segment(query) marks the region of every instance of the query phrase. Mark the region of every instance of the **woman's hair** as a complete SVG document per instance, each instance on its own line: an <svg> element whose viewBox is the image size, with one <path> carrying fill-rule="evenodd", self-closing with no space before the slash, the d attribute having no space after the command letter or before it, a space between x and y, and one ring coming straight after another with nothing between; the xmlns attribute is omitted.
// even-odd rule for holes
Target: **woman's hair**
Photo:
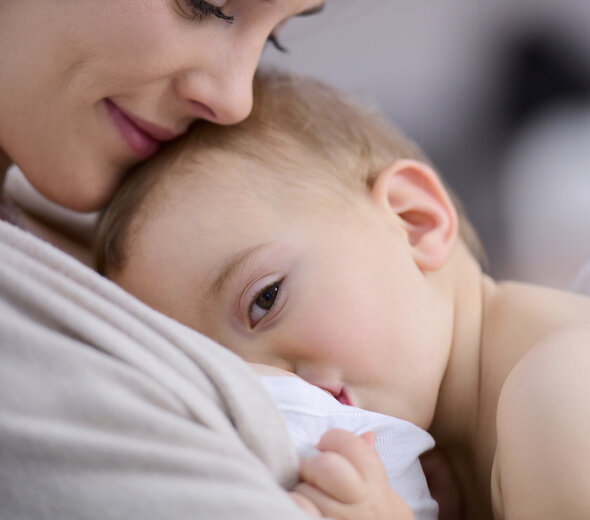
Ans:
<svg viewBox="0 0 590 520"><path fill-rule="evenodd" d="M418 146L389 124L376 110L354 102L343 94L315 80L273 71L258 72L254 82L254 100L252 114L240 124L224 127L205 121L197 121L184 137L170 145L153 159L131 171L113 200L102 215L97 232L95 264L99 272L108 275L124 267L131 234L158 199L158 186L179 176L194 175L224 175L223 165L232 161L256 164L293 185L309 186L310 182L328 185L335 192L365 192L370 189L381 170L397 159L412 159L429 164L429 160ZM447 188L459 214L459 233L480 263L485 264L485 254L476 233L467 218L456 196ZM334 190L334 185L345 189Z"/></svg>

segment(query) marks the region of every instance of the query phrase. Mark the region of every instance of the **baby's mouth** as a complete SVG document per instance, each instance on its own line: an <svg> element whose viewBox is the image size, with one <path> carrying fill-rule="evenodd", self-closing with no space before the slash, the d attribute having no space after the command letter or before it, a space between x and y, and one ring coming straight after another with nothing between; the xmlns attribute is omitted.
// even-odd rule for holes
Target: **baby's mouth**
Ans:
<svg viewBox="0 0 590 520"><path fill-rule="evenodd" d="M342 404L348 406L355 406L353 399L351 395L345 387L345 386L340 384L336 384L328 386L325 386L314 384L329 394Z"/></svg>
<svg viewBox="0 0 590 520"><path fill-rule="evenodd" d="M348 393L345 388L341 388L339 392L335 394L334 395L335 398L341 403L347 406L352 406L352 402Z"/></svg>

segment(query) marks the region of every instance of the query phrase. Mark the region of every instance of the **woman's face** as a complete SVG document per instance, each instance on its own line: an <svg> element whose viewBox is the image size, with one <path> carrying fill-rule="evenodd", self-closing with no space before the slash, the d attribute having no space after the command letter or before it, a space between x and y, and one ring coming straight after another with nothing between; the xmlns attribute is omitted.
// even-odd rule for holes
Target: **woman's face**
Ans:
<svg viewBox="0 0 590 520"><path fill-rule="evenodd" d="M203 118L222 124L234 124L249 115L252 101L252 79L266 41L290 16L313 11L324 2L317 0L213 0L209 3L195 0L8 0L0 4L0 148L18 164L35 187L46 196L63 205L86 211L97 209L108 201L125 170L135 163L156 153L161 143L182 134L193 120ZM231 23L207 11L213 4L222 6L223 14L234 17Z"/></svg>

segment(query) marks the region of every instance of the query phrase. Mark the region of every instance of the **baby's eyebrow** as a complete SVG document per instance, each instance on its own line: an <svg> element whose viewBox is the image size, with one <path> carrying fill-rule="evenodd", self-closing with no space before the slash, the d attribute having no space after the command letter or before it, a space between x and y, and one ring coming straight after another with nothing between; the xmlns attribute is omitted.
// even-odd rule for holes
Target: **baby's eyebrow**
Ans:
<svg viewBox="0 0 590 520"><path fill-rule="evenodd" d="M245 249L244 249L231 256L220 268L217 272L218 273L211 284L207 292L208 295L213 297L217 296L223 292L227 284L248 261L254 255L270 244L266 243L262 243Z"/></svg>

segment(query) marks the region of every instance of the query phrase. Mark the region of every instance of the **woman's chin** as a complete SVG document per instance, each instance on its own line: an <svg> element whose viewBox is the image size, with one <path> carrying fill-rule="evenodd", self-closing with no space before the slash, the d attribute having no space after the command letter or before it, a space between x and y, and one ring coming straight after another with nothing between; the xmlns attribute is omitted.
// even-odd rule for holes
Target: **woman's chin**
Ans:
<svg viewBox="0 0 590 520"><path fill-rule="evenodd" d="M47 185L44 183L39 186L33 184L40 193L52 202L68 209L83 213L94 212L100 210L109 203L115 192L121 178L123 174L104 176L97 175L93 177L89 175L83 176L72 174L69 179L64 177L63 182Z"/></svg>

